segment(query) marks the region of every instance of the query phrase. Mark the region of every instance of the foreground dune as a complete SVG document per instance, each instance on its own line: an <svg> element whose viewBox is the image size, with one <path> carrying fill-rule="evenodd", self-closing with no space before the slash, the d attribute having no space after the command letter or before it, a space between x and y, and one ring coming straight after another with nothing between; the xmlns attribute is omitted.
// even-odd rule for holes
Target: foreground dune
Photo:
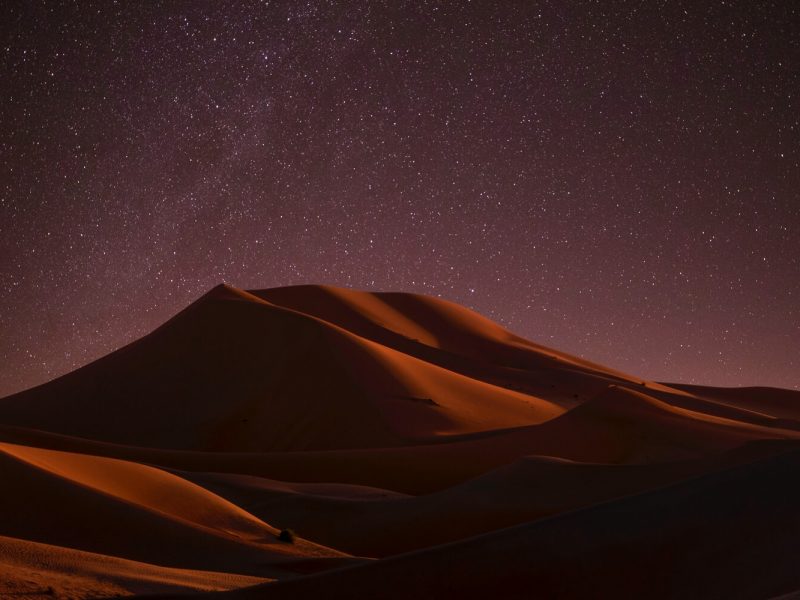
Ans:
<svg viewBox="0 0 800 600"><path fill-rule="evenodd" d="M800 451L796 450L778 456L735 467L660 489L463 541L301 579L223 593L214 597L235 600L261 599L352 598L535 598L768 598L797 589L800 583L796 560L800 547L800 522L794 517L800 497L796 474L800 466Z"/></svg>
<svg viewBox="0 0 800 600"><path fill-rule="evenodd" d="M148 594L160 592L215 591L244 587L267 581L269 579L217 572L169 568L61 547L0 536L0 597L25 600L40 600L44 597L71 598L91 598Z"/></svg>
<svg viewBox="0 0 800 600"><path fill-rule="evenodd" d="M229 572L274 577L283 570L293 571L292 564L310 559L320 562L330 558L338 565L344 554L300 540L293 545L277 541L277 530L213 493L174 475L153 467L112 459L0 443L0 477L10 483L0 496L0 534L35 541L173 567L212 570L225 567Z"/></svg>
<svg viewBox="0 0 800 600"><path fill-rule="evenodd" d="M792 445L758 442L703 460L688 460L650 465L608 465L576 462L545 457L530 456L471 480L436 493L417 496L408 496L377 489L341 486L331 490L326 487L291 484L245 475L202 473L185 473L181 475L232 501L267 521L284 523L309 539L359 556L382 557L450 542L670 484L688 478L783 452Z"/></svg>
<svg viewBox="0 0 800 600"><path fill-rule="evenodd" d="M766 388L727 389L652 382L529 342L469 310L443 300L408 294L359 292L321 285L248 291L219 285L151 334L68 375L0 401L0 569L0 598L48 596L77 599L118 595L217 591L230 598L375 598L582 597L764 598L800 590L792 558L798 553L795 469L800 465L800 393Z"/></svg>

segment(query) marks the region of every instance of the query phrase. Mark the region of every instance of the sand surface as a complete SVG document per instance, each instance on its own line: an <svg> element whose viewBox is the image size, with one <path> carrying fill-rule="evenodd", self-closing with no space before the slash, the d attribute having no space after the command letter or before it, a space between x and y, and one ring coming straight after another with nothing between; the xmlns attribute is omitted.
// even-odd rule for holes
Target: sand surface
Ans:
<svg viewBox="0 0 800 600"><path fill-rule="evenodd" d="M651 382L524 340L478 314L443 300L404 293L368 293L319 285L248 291L219 285L151 334L68 375L0 401L0 598L91 598L138 594L223 594L219 598L591 598L762 598L790 596L800 587L797 470L800 465L800 393L768 388L720 388ZM279 539L286 528L294 530L293 542Z"/></svg>

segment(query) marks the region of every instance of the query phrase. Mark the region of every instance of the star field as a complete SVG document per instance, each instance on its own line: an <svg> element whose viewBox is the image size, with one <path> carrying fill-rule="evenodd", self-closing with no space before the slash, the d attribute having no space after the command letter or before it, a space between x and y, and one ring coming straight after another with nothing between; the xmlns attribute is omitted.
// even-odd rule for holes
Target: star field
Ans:
<svg viewBox="0 0 800 600"><path fill-rule="evenodd" d="M438 295L476 309L531 340L651 379L725 385L800 386L800 9L792 2L407 2L29 2L7 3L0 42L0 353L0 396L43 382L141 337L222 280L241 288L317 283Z"/></svg>

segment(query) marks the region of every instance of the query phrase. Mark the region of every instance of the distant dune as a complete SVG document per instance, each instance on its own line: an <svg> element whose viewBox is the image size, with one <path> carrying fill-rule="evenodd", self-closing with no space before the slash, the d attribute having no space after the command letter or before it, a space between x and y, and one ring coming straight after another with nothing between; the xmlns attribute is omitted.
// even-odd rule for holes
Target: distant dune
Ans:
<svg viewBox="0 0 800 600"><path fill-rule="evenodd" d="M119 595L224 592L223 598L767 598L800 590L800 522L797 517L800 444L800 392L767 388L719 388L650 382L526 341L472 311L446 301L412 294L357 292L323 285L246 291L219 285L146 337L54 381L0 400L0 475L6 483L0 497L0 598L89 598Z"/></svg>

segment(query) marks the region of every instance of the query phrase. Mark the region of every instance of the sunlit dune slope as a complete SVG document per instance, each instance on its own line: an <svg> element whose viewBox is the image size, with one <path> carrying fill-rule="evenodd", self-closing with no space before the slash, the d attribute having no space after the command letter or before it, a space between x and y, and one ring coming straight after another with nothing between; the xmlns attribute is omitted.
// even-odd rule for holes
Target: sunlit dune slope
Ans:
<svg viewBox="0 0 800 600"><path fill-rule="evenodd" d="M88 598L111 597L162 592L211 591L233 589L268 581L268 579L220 572L170 568L77 550L0 536L0 598L29 600L49 597L64 598Z"/></svg>
<svg viewBox="0 0 800 600"><path fill-rule="evenodd" d="M289 545L276 540L277 530L224 499L175 475L153 467L112 459L2 443L0 447L0 474L7 485L0 496L0 534L167 566L269 576L269 564L277 565L307 558L340 558L338 552L302 541Z"/></svg>
<svg viewBox="0 0 800 600"><path fill-rule="evenodd" d="M400 345L404 351L412 350L415 346L403 343L403 339L422 345L440 349L454 355L473 358L480 362L520 369L530 369L568 365L572 368L634 381L632 377L594 363L533 343L512 333L490 320L462 306L439 298L406 293L366 292L330 286L300 286L255 290L251 293L272 303L315 316L369 339L391 347Z"/></svg>

